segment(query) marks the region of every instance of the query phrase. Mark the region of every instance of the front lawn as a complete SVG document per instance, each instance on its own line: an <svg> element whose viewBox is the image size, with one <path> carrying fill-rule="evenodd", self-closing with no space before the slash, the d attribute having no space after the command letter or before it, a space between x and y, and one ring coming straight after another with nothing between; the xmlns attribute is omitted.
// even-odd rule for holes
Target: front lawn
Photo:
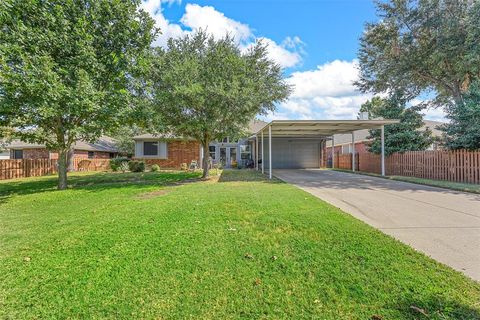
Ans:
<svg viewBox="0 0 480 320"><path fill-rule="evenodd" d="M480 285L423 255L293 186L277 181L268 181L254 171L224 171L218 181L194 181L200 174L194 173L164 172L136 174L107 173L75 175L71 180L75 188L56 192L54 177L48 177L0 182L0 318L15 319L35 318L184 319L281 319L480 319Z"/></svg>

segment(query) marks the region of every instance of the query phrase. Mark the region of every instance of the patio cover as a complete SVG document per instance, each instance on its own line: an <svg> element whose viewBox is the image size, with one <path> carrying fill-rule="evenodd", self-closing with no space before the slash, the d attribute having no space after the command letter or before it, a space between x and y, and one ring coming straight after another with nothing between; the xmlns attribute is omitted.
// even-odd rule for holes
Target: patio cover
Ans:
<svg viewBox="0 0 480 320"><path fill-rule="evenodd" d="M339 134L352 133L352 144L354 140L354 133L356 130L369 129L381 129L382 151L382 174L385 174L384 167L384 125L399 123L399 120L274 120L261 128L253 137L256 141L257 147L257 151L256 159L258 159L258 138L260 135L262 142L262 172L264 172L263 143L264 135L268 135L269 143L269 177L272 178L271 150L272 146L271 138L322 138L326 140L333 139L335 134ZM353 159L352 163L355 163L355 153L352 154ZM332 148L332 157L334 157L334 148ZM257 165L258 170L258 161L256 161Z"/></svg>

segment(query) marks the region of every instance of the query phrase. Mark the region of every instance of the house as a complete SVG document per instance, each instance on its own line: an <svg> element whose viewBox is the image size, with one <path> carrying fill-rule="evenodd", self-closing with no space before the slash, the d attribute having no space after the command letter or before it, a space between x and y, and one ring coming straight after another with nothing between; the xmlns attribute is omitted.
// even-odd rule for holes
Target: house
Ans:
<svg viewBox="0 0 480 320"><path fill-rule="evenodd" d="M155 135L147 134L134 137L135 143L135 159L144 160L148 165L157 164L164 168L179 168L183 162L188 164L195 160L201 165L203 156L208 156L213 162L220 163L226 168L244 166L248 161L253 162L255 168L262 171L269 170L270 178L272 174L272 169L319 168L326 166L327 154L326 150L327 144L333 135L344 134L371 129L379 129L390 124L398 123L398 120L275 120L268 123L258 120L252 120L247 129L250 134L243 138L234 140L227 137L221 141L212 142L207 152L203 151L199 142L192 139L184 139L167 135Z"/></svg>
<svg viewBox="0 0 480 320"><path fill-rule="evenodd" d="M342 154L348 154L352 153L352 136L349 132L348 134L338 134L334 135L335 153ZM436 150L442 147L439 142L442 136L443 132L436 127L444 124L443 122L428 120L424 120L424 125L422 128L422 130L430 129L435 139L434 143L426 150ZM370 140L368 138L369 134L369 130L365 129L356 131L354 135L355 139L355 153L361 153L368 152L368 144ZM331 140L327 142L327 152L330 156L331 152L332 141Z"/></svg>
<svg viewBox="0 0 480 320"><path fill-rule="evenodd" d="M83 159L108 159L116 157L118 155L118 151L115 145L115 141L111 138L103 135L96 143L90 143L83 141L79 141L74 144L74 158ZM24 142L17 139L9 143L6 147L7 151L3 154L5 158L10 159L58 159L58 153L47 150L45 145ZM6 156L8 153L8 158Z"/></svg>
<svg viewBox="0 0 480 320"><path fill-rule="evenodd" d="M184 139L168 135L162 135L144 134L134 137L135 143L135 159L143 160L149 165L156 164L164 168L179 168L182 163L190 164L193 160L201 164L201 158L204 153L199 142L191 139ZM227 137L220 141L216 141L209 144L208 155L213 163L220 163L223 167L228 168L239 166L245 166L247 162L253 160L252 156L253 144L247 137L264 127L267 123L256 119L251 121L246 129L247 133L245 138L235 140Z"/></svg>

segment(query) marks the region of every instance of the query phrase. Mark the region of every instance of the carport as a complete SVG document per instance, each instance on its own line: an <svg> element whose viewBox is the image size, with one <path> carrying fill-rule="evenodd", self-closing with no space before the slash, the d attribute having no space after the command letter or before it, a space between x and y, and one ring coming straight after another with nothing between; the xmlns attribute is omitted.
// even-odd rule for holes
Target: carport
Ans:
<svg viewBox="0 0 480 320"><path fill-rule="evenodd" d="M318 168L322 167L326 154L326 141L331 139L334 146L334 134L352 134L352 144L354 143L355 131L365 129L381 129L382 161L382 175L385 175L385 163L384 130L385 125L393 124L400 122L397 120L273 120L262 128L251 138L254 142L255 148L254 156L257 170L261 170L263 174L268 168L269 178L272 179L272 169L285 169ZM355 151L352 154L352 163L355 163ZM335 156L334 148L332 148L332 161ZM261 159L261 165L259 165L259 159ZM355 165L351 168L355 171Z"/></svg>

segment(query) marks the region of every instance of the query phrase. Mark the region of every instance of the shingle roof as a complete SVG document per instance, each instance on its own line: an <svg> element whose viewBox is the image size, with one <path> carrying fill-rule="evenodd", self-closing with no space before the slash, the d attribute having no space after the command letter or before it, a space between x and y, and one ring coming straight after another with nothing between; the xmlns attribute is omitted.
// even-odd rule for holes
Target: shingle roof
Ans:
<svg viewBox="0 0 480 320"><path fill-rule="evenodd" d="M77 141L74 145L75 150L93 151L114 152L119 152L115 144L115 140L113 138L106 136L101 136L95 143L91 143L83 141ZM45 148L45 145L25 142L18 139L15 139L5 147L8 149L20 149L41 148Z"/></svg>

